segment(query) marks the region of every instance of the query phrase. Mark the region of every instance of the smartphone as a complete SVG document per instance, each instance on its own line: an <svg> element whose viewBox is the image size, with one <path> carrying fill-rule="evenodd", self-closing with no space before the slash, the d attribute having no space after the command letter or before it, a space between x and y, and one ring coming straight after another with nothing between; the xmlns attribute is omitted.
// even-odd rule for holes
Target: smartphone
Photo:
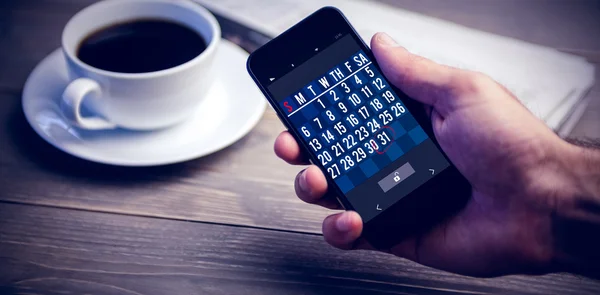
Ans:
<svg viewBox="0 0 600 295"><path fill-rule="evenodd" d="M356 211L362 218L364 225L362 234L374 247L387 249L405 238L427 230L464 206L470 192L470 185L452 164L439 146L432 131L431 121L423 106L389 83L382 73L369 48L339 10L333 7L323 7L252 53L248 58L247 67L249 73L311 162L322 170L328 180L330 197L337 199L345 209Z"/></svg>

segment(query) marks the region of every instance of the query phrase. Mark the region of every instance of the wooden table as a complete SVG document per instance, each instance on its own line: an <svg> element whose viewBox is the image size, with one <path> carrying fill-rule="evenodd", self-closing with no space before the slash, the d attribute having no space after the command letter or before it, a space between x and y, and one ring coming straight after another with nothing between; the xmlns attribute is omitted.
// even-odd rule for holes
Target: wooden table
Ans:
<svg viewBox="0 0 600 295"><path fill-rule="evenodd" d="M77 159L53 148L33 132L26 122L20 106L22 88L27 75L40 60L59 46L61 30L70 16L94 0L1 0L0 5L0 294L332 294L438 294L491 293L600 294L600 282L567 274L540 276L510 276L493 279L477 279L450 274L387 255L367 252L342 252L329 247L321 238L321 221L330 211L303 203L294 196L292 182L299 168L286 165L274 156L271 143L283 127L272 111L267 111L259 124L251 133L229 148L208 157L180 164L150 168L124 168L101 165ZM600 64L600 3L596 1L440 0L389 1L398 6L484 30L525 40L581 55ZM590 94L593 100L572 135L600 138L600 88L597 82Z"/></svg>

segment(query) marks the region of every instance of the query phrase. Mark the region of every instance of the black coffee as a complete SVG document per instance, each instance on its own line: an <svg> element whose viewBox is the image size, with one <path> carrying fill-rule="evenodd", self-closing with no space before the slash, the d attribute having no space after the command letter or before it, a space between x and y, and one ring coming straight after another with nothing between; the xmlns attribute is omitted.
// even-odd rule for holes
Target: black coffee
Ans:
<svg viewBox="0 0 600 295"><path fill-rule="evenodd" d="M202 36L186 26L173 22L155 19L142 19L129 22L117 24L99 30L91 34L80 43L76 54L80 60L89 65L107 71L126 73L140 73L158 71L178 66L196 57L206 49L206 43Z"/></svg>

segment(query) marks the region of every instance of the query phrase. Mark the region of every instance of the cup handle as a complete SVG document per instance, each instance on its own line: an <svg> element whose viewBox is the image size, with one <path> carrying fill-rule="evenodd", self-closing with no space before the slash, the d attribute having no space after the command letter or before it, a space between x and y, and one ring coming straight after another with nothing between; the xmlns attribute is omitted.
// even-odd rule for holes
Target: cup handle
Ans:
<svg viewBox="0 0 600 295"><path fill-rule="evenodd" d="M83 117L80 112L81 104L85 98L87 96L91 94L100 97L101 93L100 85L95 81L87 78L78 78L70 83L63 92L61 104L61 109L64 116L77 126L84 129L96 130L107 129L115 129L117 125L99 117Z"/></svg>

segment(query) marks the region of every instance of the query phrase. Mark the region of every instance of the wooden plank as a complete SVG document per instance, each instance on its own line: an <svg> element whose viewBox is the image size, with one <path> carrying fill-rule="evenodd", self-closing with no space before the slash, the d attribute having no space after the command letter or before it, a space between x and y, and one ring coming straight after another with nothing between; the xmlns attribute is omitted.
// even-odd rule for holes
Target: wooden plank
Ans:
<svg viewBox="0 0 600 295"><path fill-rule="evenodd" d="M273 136L282 128L277 119L267 114L255 130L244 139L233 146L208 158L172 166L136 169L100 165L74 158L59 151L42 140L27 124L20 110L18 94L11 96L0 96L0 117L9 119L3 124L6 132L0 132L0 197L6 200L66 207L144 215L249 225L302 231L319 232L321 222L328 210L304 204L294 196L292 184L295 174L299 168L292 167L275 158L272 149Z"/></svg>
<svg viewBox="0 0 600 295"><path fill-rule="evenodd" d="M2 67L0 70L0 88L8 89L16 91L20 90L23 86L27 77L36 64L44 58L47 54L60 47L61 33L64 26L76 9L65 10L61 13L47 13L43 10L31 11L11 10L11 7L5 8L0 7L0 64ZM37 1L19 1L19 3L23 2L34 3ZM53 8L56 9L61 6Z"/></svg>
<svg viewBox="0 0 600 295"><path fill-rule="evenodd" d="M236 227L88 212L83 211L7 204L0 204L0 294L259 294L501 294L527 293L532 294L598 294L600 282L569 275L527 276L511 276L494 279L477 279L450 274L428 268L384 254L363 251L347 252L336 250L326 245L320 236Z"/></svg>
<svg viewBox="0 0 600 295"><path fill-rule="evenodd" d="M21 110L19 93L0 93L0 184L0 199L21 202L73 208L86 208L92 210L207 221L312 232L320 232L321 222L330 210L305 204L295 197L293 186L294 177L300 168L291 166L276 158L272 150L273 139L283 127L273 112L268 112L254 130L244 138L230 147L209 157L175 165L147 168L133 168L108 166L85 161L63 153L41 139L28 125Z"/></svg>

